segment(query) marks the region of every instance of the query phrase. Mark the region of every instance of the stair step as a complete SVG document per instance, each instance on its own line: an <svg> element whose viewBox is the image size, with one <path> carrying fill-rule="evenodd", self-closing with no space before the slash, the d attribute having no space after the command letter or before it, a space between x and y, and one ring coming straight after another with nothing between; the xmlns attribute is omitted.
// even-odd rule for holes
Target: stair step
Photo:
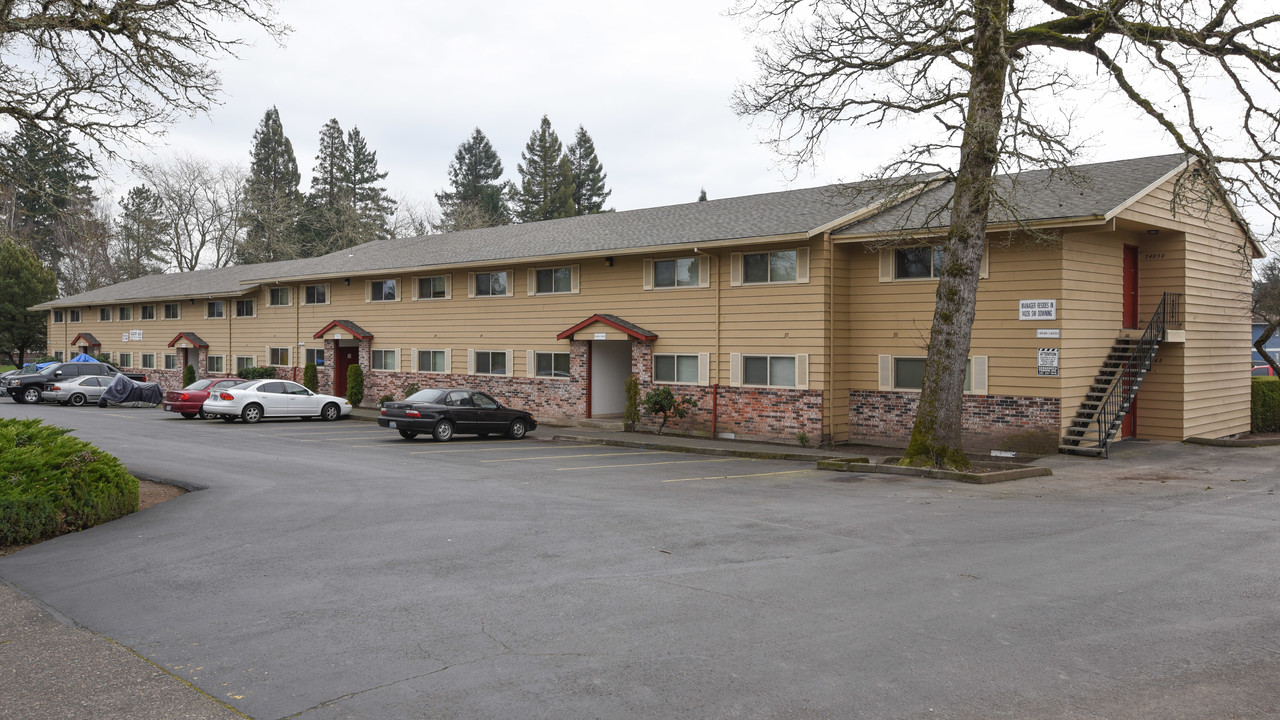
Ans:
<svg viewBox="0 0 1280 720"><path fill-rule="evenodd" d="M1090 447L1067 445L1059 445L1059 452L1064 454L1079 455L1095 457L1101 457L1106 454L1106 449L1094 446Z"/></svg>

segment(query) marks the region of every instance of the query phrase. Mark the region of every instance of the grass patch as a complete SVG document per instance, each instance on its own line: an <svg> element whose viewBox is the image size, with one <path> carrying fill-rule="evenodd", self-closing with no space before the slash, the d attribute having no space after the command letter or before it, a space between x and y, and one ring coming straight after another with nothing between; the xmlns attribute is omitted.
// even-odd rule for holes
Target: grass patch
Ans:
<svg viewBox="0 0 1280 720"><path fill-rule="evenodd" d="M115 457L100 450L89 443L69 435L67 429L43 425L39 420L22 420L0 419L0 546L31 543L95 526L138 510L139 485Z"/></svg>

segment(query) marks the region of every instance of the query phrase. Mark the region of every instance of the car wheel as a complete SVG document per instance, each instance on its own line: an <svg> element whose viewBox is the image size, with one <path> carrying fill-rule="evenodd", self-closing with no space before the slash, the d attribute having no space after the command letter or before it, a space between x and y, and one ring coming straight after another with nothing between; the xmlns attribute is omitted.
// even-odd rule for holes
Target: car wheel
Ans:
<svg viewBox="0 0 1280 720"><path fill-rule="evenodd" d="M41 388L34 386L32 386L25 389L22 393L22 402L32 404L38 404L41 400Z"/></svg>
<svg viewBox="0 0 1280 720"><path fill-rule="evenodd" d="M439 420L432 431L432 437L439 442L444 442L448 441L453 437L454 431L454 427L452 422L448 420Z"/></svg>
<svg viewBox="0 0 1280 720"><path fill-rule="evenodd" d="M335 403L328 403L322 408L321 415L322 419L326 421L334 421L340 418L341 414L339 406Z"/></svg>
<svg viewBox="0 0 1280 720"><path fill-rule="evenodd" d="M221 420L227 423L231 423L235 421L235 416L226 415L221 416Z"/></svg>
<svg viewBox="0 0 1280 720"><path fill-rule="evenodd" d="M253 424L258 422L262 419L263 411L262 407L256 403L252 403L243 407L241 414L241 419L246 423Z"/></svg>
<svg viewBox="0 0 1280 720"><path fill-rule="evenodd" d="M210 416L206 414L202 409L195 414L199 419L204 420L209 418Z"/></svg>
<svg viewBox="0 0 1280 720"><path fill-rule="evenodd" d="M70 405L78 407L84 405L86 401L86 396L81 393L76 393L69 397L68 401Z"/></svg>
<svg viewBox="0 0 1280 720"><path fill-rule="evenodd" d="M507 432L508 437L512 439L520 439L524 437L527 432L527 426L524 420L520 419L515 419L510 425Z"/></svg>
<svg viewBox="0 0 1280 720"><path fill-rule="evenodd" d="M198 416L200 413L194 413L184 412L180 413L183 418L188 419L192 419Z"/></svg>
<svg viewBox="0 0 1280 720"><path fill-rule="evenodd" d="M401 429L398 431L401 437L407 440L412 440L417 437L419 433L417 431L405 429Z"/></svg>

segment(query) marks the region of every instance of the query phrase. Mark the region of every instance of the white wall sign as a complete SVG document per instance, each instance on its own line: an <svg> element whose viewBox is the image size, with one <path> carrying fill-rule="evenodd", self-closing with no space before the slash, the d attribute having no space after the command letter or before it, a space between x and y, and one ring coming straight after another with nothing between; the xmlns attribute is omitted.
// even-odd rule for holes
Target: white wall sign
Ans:
<svg viewBox="0 0 1280 720"><path fill-rule="evenodd" d="M122 334L122 342L126 343L129 341L130 337L130 333L126 332Z"/></svg>
<svg viewBox="0 0 1280 720"><path fill-rule="evenodd" d="M1038 299L1036 300L1019 300L1019 320L1056 320L1056 299Z"/></svg>
<svg viewBox="0 0 1280 720"><path fill-rule="evenodd" d="M1038 348L1037 372L1038 376L1059 376L1059 366L1060 352L1058 348Z"/></svg>
<svg viewBox="0 0 1280 720"><path fill-rule="evenodd" d="M1037 338L1043 338L1056 339L1060 338L1060 329L1037 329Z"/></svg>
<svg viewBox="0 0 1280 720"><path fill-rule="evenodd" d="M129 330L129 339L132 341L139 341L143 339L143 330Z"/></svg>
<svg viewBox="0 0 1280 720"><path fill-rule="evenodd" d="M607 340L607 333L603 332L594 333L593 340Z"/></svg>

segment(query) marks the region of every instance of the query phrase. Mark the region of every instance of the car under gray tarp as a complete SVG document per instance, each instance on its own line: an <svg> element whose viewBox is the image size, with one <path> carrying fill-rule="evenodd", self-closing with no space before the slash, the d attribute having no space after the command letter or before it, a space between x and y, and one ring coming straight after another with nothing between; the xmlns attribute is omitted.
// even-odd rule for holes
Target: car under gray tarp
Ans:
<svg viewBox="0 0 1280 720"><path fill-rule="evenodd" d="M163 402L163 392L158 383L152 382L139 383L121 374L117 374L112 382L102 394L98 401L98 407L106 407L110 405L129 407L153 407Z"/></svg>

